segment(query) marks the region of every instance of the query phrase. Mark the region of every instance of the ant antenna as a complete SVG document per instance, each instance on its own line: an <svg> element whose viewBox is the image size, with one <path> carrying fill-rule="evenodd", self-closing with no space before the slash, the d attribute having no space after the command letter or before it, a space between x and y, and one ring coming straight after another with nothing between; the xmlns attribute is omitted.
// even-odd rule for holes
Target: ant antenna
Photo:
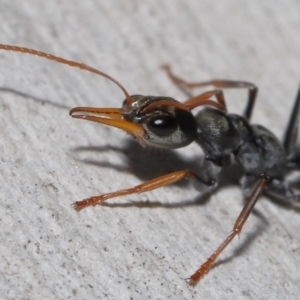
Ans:
<svg viewBox="0 0 300 300"><path fill-rule="evenodd" d="M32 49L22 47L7 45L0 44L0 49L6 50L9 51L21 52L42 57L64 64L74 67L76 67L99 75L105 77L116 84L123 92L125 95L128 104L130 105L133 101L132 97L130 96L126 90L117 80L106 74L96 69L82 63L78 63L74 61L67 60L63 58Z"/></svg>

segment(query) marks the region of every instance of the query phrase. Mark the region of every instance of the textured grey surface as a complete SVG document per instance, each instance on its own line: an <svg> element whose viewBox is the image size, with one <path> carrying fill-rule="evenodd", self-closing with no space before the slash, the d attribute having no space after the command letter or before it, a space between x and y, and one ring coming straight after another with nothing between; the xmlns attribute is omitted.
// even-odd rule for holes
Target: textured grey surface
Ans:
<svg viewBox="0 0 300 300"><path fill-rule="evenodd" d="M85 209L79 213L73 210L71 203L88 196L131 186L165 172L169 168L182 168L179 157L168 153L143 152L140 146L128 142L130 138L114 129L73 119L68 116L68 108L79 106L119 107L124 95L111 83L103 78L27 55L0 51L0 216L1 222L0 245L0 287L2 299L239 299L297 299L300 291L300 264L299 211L284 209L263 197L257 205L259 215L252 215L246 225L240 239L236 239L221 256L220 263L194 288L189 287L184 280L197 268L225 237L230 230L242 206L242 194L237 186L227 187L216 193L204 205L188 205L198 194L191 186L181 184L140 195L115 199L108 205ZM300 1L274 1L263 4L259 1L152 1L147 3L140 1L75 1L2 0L0 4L1 32L0 42L34 48L92 65L114 76L132 93L172 96L183 101L186 96L171 83L158 66L168 61L181 76L192 81L213 78L241 79L254 82L259 86L260 92L253 120L271 128L278 137L282 135L298 87L300 76ZM230 109L236 112L241 111L245 102L246 92L226 92ZM178 152L189 160L201 157L201 152L195 145ZM157 205L143 205L147 200Z"/></svg>

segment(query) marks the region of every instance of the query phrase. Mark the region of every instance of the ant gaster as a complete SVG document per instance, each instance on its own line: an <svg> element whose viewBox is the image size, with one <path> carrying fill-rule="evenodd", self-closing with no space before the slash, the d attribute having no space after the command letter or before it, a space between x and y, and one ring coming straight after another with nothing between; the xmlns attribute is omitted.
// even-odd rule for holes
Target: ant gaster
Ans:
<svg viewBox="0 0 300 300"><path fill-rule="evenodd" d="M138 140L141 144L159 148L174 149L186 146L194 141L202 148L205 154L205 161L203 165L205 172L200 175L189 170L180 170L148 181L135 187L93 197L74 203L74 209L79 210L90 205L95 205L114 197L149 191L175 182L185 178L192 178L197 182L196 187L202 192L211 192L217 188L219 176L223 166L228 163L230 157L234 157L243 170L243 187L245 191L251 190L239 215L230 233L224 241L199 269L187 280L193 287L210 270L218 256L241 230L261 194L265 192L277 198L299 204L299 195L295 195L291 187L291 183L287 178L287 174L294 170L299 170L300 158L297 142L300 102L300 89L296 100L282 143L267 129L262 126L249 124L257 93L257 87L251 83L239 81L215 80L198 83L188 83L173 74L168 65L163 66L171 80L177 85L184 88L191 88L207 86L213 86L217 89L201 94L182 103L168 97L160 97L136 95L130 96L124 87L115 79L104 73L86 65L71 61L35 50L14 46L0 44L0 49L15 51L41 56L54 61L83 69L105 77L115 83L123 92L126 98L123 103L122 108L101 108L79 107L74 108L70 111L70 115L75 118L93 121L119 128L126 131ZM247 88L249 93L247 104L243 115L228 114L222 88ZM198 106L206 106L195 115L190 112ZM211 97L215 97L217 101L213 101Z"/></svg>

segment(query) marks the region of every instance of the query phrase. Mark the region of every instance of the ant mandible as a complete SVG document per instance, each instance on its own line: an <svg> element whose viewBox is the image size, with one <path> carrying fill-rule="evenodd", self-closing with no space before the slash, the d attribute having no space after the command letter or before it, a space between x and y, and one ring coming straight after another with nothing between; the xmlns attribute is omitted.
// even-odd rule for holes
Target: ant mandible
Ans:
<svg viewBox="0 0 300 300"><path fill-rule="evenodd" d="M84 119L123 129L137 139L140 144L159 148L172 149L184 147L194 141L202 148L205 154L204 166L206 173L200 175L188 170L177 171L151 180L131 188L88 198L72 204L77 211L90 205L98 204L114 197L149 191L178 181L184 178L193 178L196 182L196 187L202 192L211 192L217 188L220 173L223 167L229 163L232 156L243 169L243 187L245 191L252 189L230 233L224 241L199 269L187 280L190 285L194 286L211 268L219 255L241 230L260 196L264 192L276 198L299 204L300 196L295 195L291 187L291 183L287 178L287 174L294 170L299 170L300 164L299 148L297 142L300 102L300 88L288 124L282 143L270 131L262 126L249 124L257 94L257 87L251 83L241 81L215 80L198 83L189 83L174 75L168 65L163 66L171 80L177 85L186 89L213 85L216 89L201 94L181 103L172 98L163 96L159 97L152 96L130 95L120 83L110 76L92 67L35 50L21 47L0 44L0 49L32 54L95 73L105 77L116 84L123 92L126 97L121 108L101 108L79 107L71 109L70 114L73 118ZM245 112L241 115L227 113L226 104L222 88L247 88L249 93ZM198 106L206 106L195 115L190 112ZM213 101L211 97L215 97L217 101Z"/></svg>

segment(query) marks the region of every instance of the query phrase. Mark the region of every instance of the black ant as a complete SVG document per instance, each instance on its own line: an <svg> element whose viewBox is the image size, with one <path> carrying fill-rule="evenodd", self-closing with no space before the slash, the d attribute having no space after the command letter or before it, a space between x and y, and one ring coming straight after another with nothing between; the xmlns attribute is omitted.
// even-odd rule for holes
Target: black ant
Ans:
<svg viewBox="0 0 300 300"><path fill-rule="evenodd" d="M149 191L175 182L185 178L193 178L197 182L196 187L202 192L211 192L217 188L220 173L223 166L230 164L230 158L234 157L243 170L243 187L245 191L251 190L231 232L224 241L199 269L188 279L189 284L194 286L211 268L219 255L241 230L261 194L265 192L275 198L299 204L300 196L294 194L291 183L287 178L287 174L295 170L299 170L300 160L297 142L300 102L300 88L282 143L267 129L259 125L251 125L250 121L257 94L257 87L251 83L241 81L215 80L199 83L188 83L174 75L168 65L163 66L171 80L177 85L184 88L191 88L207 86L213 86L217 89L201 94L181 103L169 97L163 97L135 95L130 96L124 87L115 79L104 73L86 65L71 61L35 50L13 46L0 44L0 49L16 51L41 56L54 61L83 69L105 77L115 83L124 93L125 99L121 108L101 108L79 107L71 109L70 115L75 118L88 120L108 125L122 129L129 133L143 145L149 145L153 147L171 149L184 147L195 141L203 150L205 154L205 162L203 166L207 173L199 175L188 170L177 171L148 181L135 187L93 197L74 203L73 207L77 210L100 203L114 197ZM242 116L227 113L226 104L223 93L222 88L246 88L249 92L247 105ZM198 106L206 106L195 115L190 112ZM214 96L217 101L210 100Z"/></svg>

